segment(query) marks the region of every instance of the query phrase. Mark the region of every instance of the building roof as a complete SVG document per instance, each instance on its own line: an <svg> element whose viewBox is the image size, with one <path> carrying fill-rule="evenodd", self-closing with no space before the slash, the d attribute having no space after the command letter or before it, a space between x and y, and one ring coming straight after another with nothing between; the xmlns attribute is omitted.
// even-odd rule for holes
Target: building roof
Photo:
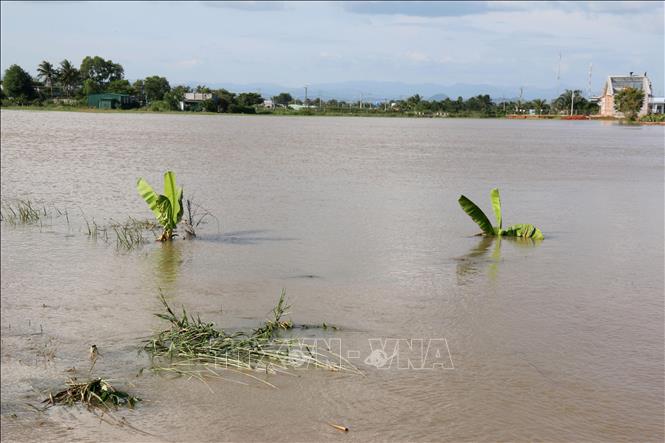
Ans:
<svg viewBox="0 0 665 443"><path fill-rule="evenodd" d="M627 87L630 87L635 89L642 90L644 82L645 76L611 76L610 80L612 84L612 88L615 92L623 89Z"/></svg>

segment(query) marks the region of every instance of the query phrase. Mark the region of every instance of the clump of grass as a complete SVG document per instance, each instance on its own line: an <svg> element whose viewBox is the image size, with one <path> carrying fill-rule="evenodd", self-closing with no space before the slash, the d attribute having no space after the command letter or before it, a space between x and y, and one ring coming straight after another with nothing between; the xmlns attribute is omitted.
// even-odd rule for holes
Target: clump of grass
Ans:
<svg viewBox="0 0 665 443"><path fill-rule="evenodd" d="M148 242L144 235L146 231L150 231L154 234L161 226L151 220L139 220L129 217L128 220L122 223L111 223L110 227L114 232L116 236L116 247L119 249L123 249L130 250L138 247Z"/></svg>
<svg viewBox="0 0 665 443"><path fill-rule="evenodd" d="M0 211L0 219L12 225L27 224L37 224L41 219L47 215L45 207L41 209L35 208L30 200L18 200L13 204L4 202Z"/></svg>
<svg viewBox="0 0 665 443"><path fill-rule="evenodd" d="M131 408L141 399L133 396L112 386L108 380L101 378L96 378L87 382L79 382L75 379L70 379L67 383L67 388L54 395L50 394L48 398L43 401L48 407L60 404L71 406L77 403L83 404L89 408L100 408L104 410L117 409L117 407L122 405Z"/></svg>
<svg viewBox="0 0 665 443"><path fill-rule="evenodd" d="M132 250L148 242L148 240L145 236L146 232L150 230L153 234L161 227L156 223L149 220L139 220L129 217L127 221L123 222L112 222L108 225L99 225L93 220L89 221L85 218L87 234L91 239L96 240L101 237L107 243L109 243L109 232L115 235L115 243L117 249Z"/></svg>
<svg viewBox="0 0 665 443"><path fill-rule="evenodd" d="M159 332L143 346L153 359L153 370L168 372L200 378L205 374L220 376L220 370L246 370L242 373L274 387L274 385L251 375L246 371L284 372L288 369L302 366L321 368L334 371L345 370L358 371L354 367L332 352L308 346L298 339L280 337L280 332L293 328L293 323L289 320L281 320L289 308L285 300L285 291L282 291L278 303L272 311L272 318L251 332L229 332L216 328L214 324L204 322L197 316L188 315L184 307L180 317L168 305L162 294L160 297L166 311L155 315L169 322L170 328Z"/></svg>

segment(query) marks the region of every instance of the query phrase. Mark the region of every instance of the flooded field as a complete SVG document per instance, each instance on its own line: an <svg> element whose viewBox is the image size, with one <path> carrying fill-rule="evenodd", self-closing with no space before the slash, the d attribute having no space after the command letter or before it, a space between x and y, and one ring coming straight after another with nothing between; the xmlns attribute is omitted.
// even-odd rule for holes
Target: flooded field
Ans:
<svg viewBox="0 0 665 443"><path fill-rule="evenodd" d="M32 226L1 224L2 441L192 441L431 440L663 441L664 437L664 234L664 129L589 122L354 118L314 118L103 114L2 111L1 188L3 202L27 198L53 215ZM254 374L278 388L240 377L248 385L212 378L202 381L153 374L148 356L136 353L143 340L166 325L153 314L161 311L160 290L174 307L186 309L230 330L252 328L266 319L284 287L294 323L335 325L338 329L293 331L307 338L328 340L364 374L294 369L291 375ZM129 252L88 236L85 219L101 224L152 215L134 187L141 175L160 190L162 173L172 168L185 192L218 218L198 228L198 239L162 244L152 242ZM135 409L117 411L132 427L110 425L82 408L53 407L42 413L34 409L49 391L61 390L73 366L87 376L89 345L97 344L100 355L94 370L145 400ZM457 199L463 193L491 214L489 190L501 188L505 224L532 223L545 232L545 241L532 243L476 238L478 228L459 207ZM350 432L342 433L329 424L346 425Z"/></svg>

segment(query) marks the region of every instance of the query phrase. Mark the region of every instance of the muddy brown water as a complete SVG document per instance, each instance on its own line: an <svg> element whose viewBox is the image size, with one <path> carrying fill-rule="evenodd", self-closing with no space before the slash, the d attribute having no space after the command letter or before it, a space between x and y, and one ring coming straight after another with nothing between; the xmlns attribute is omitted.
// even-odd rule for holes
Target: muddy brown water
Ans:
<svg viewBox="0 0 665 443"><path fill-rule="evenodd" d="M54 215L40 226L1 226L2 439L8 441L153 441L428 440L662 441L664 437L663 128L623 126L598 122L150 115L2 111L1 200L21 198L67 210L69 220ZM301 335L334 340L364 375L295 369L292 375L261 375L279 388L210 379L206 382L153 375L146 356L135 352L142 339L161 328L159 289L171 302L228 328L252 328L267 316L285 287L295 323L338 325L338 331L306 330ZM99 223L151 215L133 187L140 175L159 188L166 169L173 169L186 194L211 210L219 220L199 227L199 238L165 245L150 243L130 253L87 237L82 215ZM60 388L74 366L83 377L89 366L86 353L93 342L101 352L95 370L145 399L135 410L116 413L144 433L104 423L83 409L58 407L41 414L25 404L38 404L46 391ZM488 191L497 185L502 190L504 222L537 224L547 236L540 244L488 240L473 236L478 230L456 204L462 192L491 214ZM335 430L329 423L348 426L348 435Z"/></svg>

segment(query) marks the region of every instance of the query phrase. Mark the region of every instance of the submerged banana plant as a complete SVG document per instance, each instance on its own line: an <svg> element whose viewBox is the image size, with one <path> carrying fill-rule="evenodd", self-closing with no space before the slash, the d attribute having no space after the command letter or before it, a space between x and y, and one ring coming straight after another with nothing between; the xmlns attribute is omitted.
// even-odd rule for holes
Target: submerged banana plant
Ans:
<svg viewBox="0 0 665 443"><path fill-rule="evenodd" d="M175 180L175 175L171 170L164 173L164 194L160 195L156 194L152 187L142 178L139 178L137 182L137 190L141 196L146 202L163 228L163 231L159 241L164 241L171 240L175 235L173 231L182 218L183 212L182 200L183 192L182 187L176 187Z"/></svg>
<svg viewBox="0 0 665 443"><path fill-rule="evenodd" d="M542 232L537 228L530 224L519 224L513 225L505 229L502 228L502 223L501 204L499 190L496 188L491 191L492 208L497 222L497 226L493 226L481 209L465 196L461 195L458 201L462 208L482 230L482 234L488 236L501 236L512 237L529 238L537 240L544 238Z"/></svg>

